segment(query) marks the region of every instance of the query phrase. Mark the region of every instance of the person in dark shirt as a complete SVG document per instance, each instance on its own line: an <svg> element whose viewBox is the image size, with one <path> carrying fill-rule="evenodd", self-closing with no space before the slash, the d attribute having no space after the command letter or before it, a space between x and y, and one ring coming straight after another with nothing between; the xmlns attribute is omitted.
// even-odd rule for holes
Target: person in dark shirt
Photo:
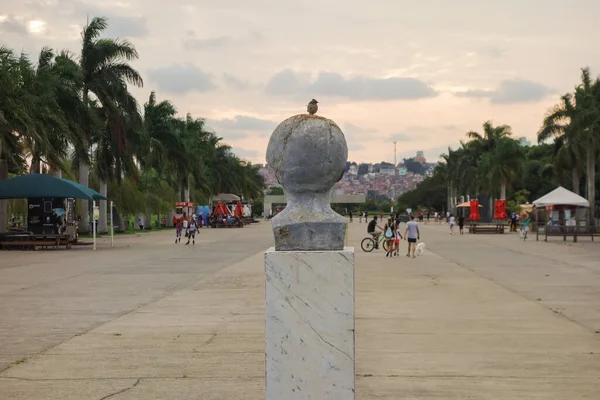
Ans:
<svg viewBox="0 0 600 400"><path fill-rule="evenodd" d="M464 216L461 214L458 218L458 222L459 230L461 235L463 234L464 222Z"/></svg>
<svg viewBox="0 0 600 400"><path fill-rule="evenodd" d="M372 220L369 223L367 228L367 232L372 235L375 240L376 243L375 248L378 248L378 240L381 235L383 231L383 230L377 223L377 216L374 216Z"/></svg>

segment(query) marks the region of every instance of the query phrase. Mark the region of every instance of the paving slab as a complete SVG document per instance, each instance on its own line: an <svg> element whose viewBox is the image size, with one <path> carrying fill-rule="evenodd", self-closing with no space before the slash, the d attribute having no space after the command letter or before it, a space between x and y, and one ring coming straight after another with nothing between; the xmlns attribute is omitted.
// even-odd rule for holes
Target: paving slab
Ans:
<svg viewBox="0 0 600 400"><path fill-rule="evenodd" d="M12 260L9 267L0 267L0 280L8 270L11 282L0 288L0 296L4 301L0 338L10 339L0 345L0 361L9 367L0 373L0 398L23 399L155 399L264 399L264 249L272 245L271 230L265 224L249 229L221 247L218 240L194 249L172 251L171 238L161 233L131 238L128 247L120 247L116 258L105 248L98 260L80 266L85 257L71 254L57 266L65 265L63 274L39 276L45 266L34 253L29 264ZM450 237L445 226L422 226L422 237L428 247L424 255L416 259L401 257L385 258L383 252L363 253L359 241L366 236L366 224L350 224L348 245L356 247L356 399L594 399L600 394L600 335L593 329L599 322L600 269L593 262L600 253L600 243L584 242L570 247L556 243L522 243L514 235ZM37 276L29 282L20 268Z"/></svg>

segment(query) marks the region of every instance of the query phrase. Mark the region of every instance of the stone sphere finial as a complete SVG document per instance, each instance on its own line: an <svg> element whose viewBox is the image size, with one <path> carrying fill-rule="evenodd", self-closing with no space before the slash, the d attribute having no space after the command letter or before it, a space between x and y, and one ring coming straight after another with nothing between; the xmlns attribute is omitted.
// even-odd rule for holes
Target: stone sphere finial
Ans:
<svg viewBox="0 0 600 400"><path fill-rule="evenodd" d="M316 115L303 114L292 117L280 123L271 136L267 149L266 160L274 171L278 181L283 187L288 199L287 207L271 220L275 238L275 248L282 251L297 250L341 250L344 246L346 226L345 218L333 211L330 205L331 190L334 184L342 178L345 168L348 155L346 140L340 128L331 120Z"/></svg>

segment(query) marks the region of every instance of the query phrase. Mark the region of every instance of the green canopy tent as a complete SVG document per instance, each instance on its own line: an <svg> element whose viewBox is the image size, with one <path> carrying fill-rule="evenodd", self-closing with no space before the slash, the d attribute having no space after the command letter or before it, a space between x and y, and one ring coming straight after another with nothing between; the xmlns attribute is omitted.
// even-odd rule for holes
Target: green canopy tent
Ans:
<svg viewBox="0 0 600 400"><path fill-rule="evenodd" d="M76 182L50 175L40 174L29 174L11 178L0 182L0 199L50 198L70 198L90 200L108 200L103 195L96 191Z"/></svg>
<svg viewBox="0 0 600 400"><path fill-rule="evenodd" d="M9 199L55 198L69 198L91 200L107 200L105 196L94 190L79 183L65 179L50 175L42 174L28 174L14 177L0 182L0 200ZM94 251L96 248L96 243L95 226L93 231L94 247ZM111 227L111 243L112 241L112 229Z"/></svg>

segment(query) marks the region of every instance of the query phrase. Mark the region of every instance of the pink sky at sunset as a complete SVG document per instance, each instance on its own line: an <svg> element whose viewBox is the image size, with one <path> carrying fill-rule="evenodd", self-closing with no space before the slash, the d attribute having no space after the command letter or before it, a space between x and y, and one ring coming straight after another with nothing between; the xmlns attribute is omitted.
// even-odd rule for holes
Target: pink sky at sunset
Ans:
<svg viewBox="0 0 600 400"><path fill-rule="evenodd" d="M457 146L468 130L480 130L483 121L512 125L515 137L524 136L533 141L545 112L557 101L559 95L572 89L578 82L581 67L589 65L594 75L600 74L600 52L595 51L598 34L594 17L600 12L600 3L590 0L567 3L555 0L455 1L330 0L316 3L282 0L179 1L131 0L96 2L81 0L0 0L0 44L35 55L43 45L79 51L79 32L88 15L109 17L108 36L126 37L136 45L141 59L133 64L144 76L145 88L132 90L142 105L154 89L159 100L171 99L182 116L189 112L204 119L243 158L262 164L269 136L279 121L305 110L306 103L313 97L319 100L319 114L337 121L347 136L350 160L366 162L393 161L393 140L397 141L399 160L422 149L432 162L449 146Z"/></svg>

